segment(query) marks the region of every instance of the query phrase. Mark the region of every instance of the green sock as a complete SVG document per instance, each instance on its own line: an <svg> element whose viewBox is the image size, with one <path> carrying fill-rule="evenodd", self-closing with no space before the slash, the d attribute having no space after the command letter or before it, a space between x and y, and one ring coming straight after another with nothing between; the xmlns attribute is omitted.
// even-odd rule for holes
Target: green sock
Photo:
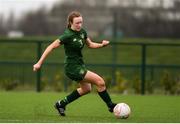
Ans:
<svg viewBox="0 0 180 124"><path fill-rule="evenodd" d="M60 102L62 106L65 106L70 103L77 99L81 96L78 92L77 90L74 90L72 93L67 96L62 100Z"/></svg>
<svg viewBox="0 0 180 124"><path fill-rule="evenodd" d="M108 107L111 107L113 104L109 95L107 91L105 90L101 92L98 92L99 96L101 97Z"/></svg>

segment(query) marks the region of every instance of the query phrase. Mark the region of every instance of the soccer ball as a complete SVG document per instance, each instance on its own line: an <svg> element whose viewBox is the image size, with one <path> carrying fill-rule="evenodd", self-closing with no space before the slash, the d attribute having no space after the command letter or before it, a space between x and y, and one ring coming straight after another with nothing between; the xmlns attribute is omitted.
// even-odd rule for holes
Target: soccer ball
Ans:
<svg viewBox="0 0 180 124"><path fill-rule="evenodd" d="M114 108L113 110L114 114L117 118L123 119L127 119L129 116L131 112L131 110L129 106L125 103L118 103Z"/></svg>

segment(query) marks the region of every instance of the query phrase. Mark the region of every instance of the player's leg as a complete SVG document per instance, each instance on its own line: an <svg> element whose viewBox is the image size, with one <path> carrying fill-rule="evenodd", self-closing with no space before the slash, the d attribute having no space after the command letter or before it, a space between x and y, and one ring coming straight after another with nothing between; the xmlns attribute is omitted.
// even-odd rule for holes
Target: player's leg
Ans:
<svg viewBox="0 0 180 124"><path fill-rule="evenodd" d="M65 109L66 105L67 105L72 102L74 101L83 95L84 95L90 92L91 90L91 84L87 83L83 81L81 81L79 82L80 86L80 87L75 90L71 93L65 97L63 98L65 99L60 100L57 102L56 102L55 106L58 111L59 112L61 116L65 116Z"/></svg>
<svg viewBox="0 0 180 124"><path fill-rule="evenodd" d="M77 90L78 92L81 96L86 94L90 92L91 90L91 84L83 81L80 81L79 84L80 86Z"/></svg>
<svg viewBox="0 0 180 124"><path fill-rule="evenodd" d="M83 81L80 81L79 84L81 86L68 95L63 99L62 99L60 103L61 103L61 105L65 107L66 105L72 102L77 99L83 95L84 95L90 92L91 90L91 84L87 83Z"/></svg>
<svg viewBox="0 0 180 124"><path fill-rule="evenodd" d="M56 108L60 114L60 115L65 116L65 113L64 113L66 105L72 102L77 99L81 96L87 93L91 90L91 85L83 81L82 81L87 71L84 65L70 64L67 66L65 66L65 72L68 77L73 80L76 81L80 84L80 88L79 88L75 90L71 93L65 97L61 100L58 101L55 105Z"/></svg>
<svg viewBox="0 0 180 124"><path fill-rule="evenodd" d="M106 89L105 82L102 77L101 77L95 73L90 71L87 71L87 72L83 80L83 81L88 82L89 82L96 85L98 92L99 96L101 97L108 107L110 112L113 112L113 108L114 108L116 104L112 102L112 101Z"/></svg>

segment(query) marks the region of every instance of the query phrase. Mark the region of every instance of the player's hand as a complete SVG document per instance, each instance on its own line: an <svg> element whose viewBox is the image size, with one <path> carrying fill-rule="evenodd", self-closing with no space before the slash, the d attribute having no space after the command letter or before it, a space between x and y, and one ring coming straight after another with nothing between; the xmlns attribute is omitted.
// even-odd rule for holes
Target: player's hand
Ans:
<svg viewBox="0 0 180 124"><path fill-rule="evenodd" d="M103 46L107 46L109 43L109 41L105 40L102 41Z"/></svg>
<svg viewBox="0 0 180 124"><path fill-rule="evenodd" d="M41 68L41 64L37 63L33 65L33 71L36 71L40 69Z"/></svg>

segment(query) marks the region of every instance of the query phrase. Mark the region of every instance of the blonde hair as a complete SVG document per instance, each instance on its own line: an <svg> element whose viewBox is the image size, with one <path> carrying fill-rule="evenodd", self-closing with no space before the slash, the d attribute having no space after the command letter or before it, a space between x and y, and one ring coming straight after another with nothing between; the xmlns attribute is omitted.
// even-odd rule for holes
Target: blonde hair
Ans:
<svg viewBox="0 0 180 124"><path fill-rule="evenodd" d="M76 17L81 17L81 13L77 11L71 11L73 12L69 13L67 20L67 28L70 28L72 23L73 23L73 19Z"/></svg>

